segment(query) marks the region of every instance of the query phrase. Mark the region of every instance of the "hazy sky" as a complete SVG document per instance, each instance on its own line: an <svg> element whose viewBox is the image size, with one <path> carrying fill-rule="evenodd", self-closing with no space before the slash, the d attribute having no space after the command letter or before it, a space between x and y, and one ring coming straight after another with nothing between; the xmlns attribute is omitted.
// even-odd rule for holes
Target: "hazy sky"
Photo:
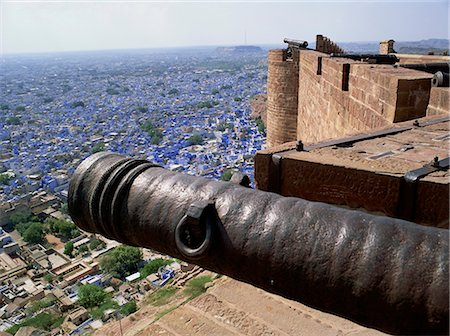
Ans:
<svg viewBox="0 0 450 336"><path fill-rule="evenodd" d="M105 1L24 1L0 0L1 8L1 53L13 53L82 50L141 48L184 46L244 44L246 35L247 44L264 44L281 43L284 36L314 42L316 34L322 34L336 41L377 41L389 38L399 41L432 38L448 38L449 1L406 2L370 1L346 1L310 2L301 1L277 2L249 1L245 2L227 1L208 2L200 1L195 2Z"/></svg>

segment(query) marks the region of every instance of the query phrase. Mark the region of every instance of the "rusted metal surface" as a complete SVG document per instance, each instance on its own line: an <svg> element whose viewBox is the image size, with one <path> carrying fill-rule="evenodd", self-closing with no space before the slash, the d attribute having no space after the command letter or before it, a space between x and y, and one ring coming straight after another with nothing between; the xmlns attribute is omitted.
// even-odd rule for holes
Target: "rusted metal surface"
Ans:
<svg viewBox="0 0 450 336"><path fill-rule="evenodd" d="M175 173L139 160L132 160L113 153L97 153L82 162L74 174L69 191L69 211L76 224L86 231L98 233L126 244L145 247L182 259L320 309L386 332L398 334L448 334L449 313L448 296L448 230L420 226L409 222L369 214L242 187L238 185Z"/></svg>

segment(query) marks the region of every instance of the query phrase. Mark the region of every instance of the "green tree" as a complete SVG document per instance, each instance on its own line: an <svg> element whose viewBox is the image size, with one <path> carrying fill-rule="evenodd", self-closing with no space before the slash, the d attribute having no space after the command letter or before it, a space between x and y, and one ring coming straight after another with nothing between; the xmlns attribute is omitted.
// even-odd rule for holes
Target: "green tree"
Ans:
<svg viewBox="0 0 450 336"><path fill-rule="evenodd" d="M186 140L192 145L199 145L203 143L203 137L199 134L195 134L193 135Z"/></svg>
<svg viewBox="0 0 450 336"><path fill-rule="evenodd" d="M72 108L81 107L85 108L83 107L85 107L85 103L82 101L77 101L72 103Z"/></svg>
<svg viewBox="0 0 450 336"><path fill-rule="evenodd" d="M11 125L20 125L21 123L20 118L15 116L11 117L10 117L6 119L6 124Z"/></svg>
<svg viewBox="0 0 450 336"><path fill-rule="evenodd" d="M209 101L202 101L204 102L200 102L198 105L199 108L212 108L213 106L213 104Z"/></svg>
<svg viewBox="0 0 450 336"><path fill-rule="evenodd" d="M230 181L231 177L232 177L234 172L231 170L227 170L222 174L221 179L223 181Z"/></svg>
<svg viewBox="0 0 450 336"><path fill-rule="evenodd" d="M149 112L148 111L148 107L143 106L139 106L138 108L137 106L137 111L143 113Z"/></svg>
<svg viewBox="0 0 450 336"><path fill-rule="evenodd" d="M94 250L104 248L106 245L106 243L101 240L95 238L90 241L89 246L90 250Z"/></svg>
<svg viewBox="0 0 450 336"><path fill-rule="evenodd" d="M98 142L100 143L97 143L93 146L91 151L92 153L92 154L106 150L105 149L105 144L102 142Z"/></svg>
<svg viewBox="0 0 450 336"><path fill-rule="evenodd" d="M24 231L23 235L23 239L27 242L35 244L43 242L44 234L42 223L34 222Z"/></svg>
<svg viewBox="0 0 450 336"><path fill-rule="evenodd" d="M173 263L173 260L170 260L158 258L158 259L153 260L148 263L140 270L141 278L144 278L153 273L157 272L160 267L162 266L169 265Z"/></svg>
<svg viewBox="0 0 450 336"><path fill-rule="evenodd" d="M106 292L102 288L92 284L87 284L80 287L78 293L78 304L86 308L90 308L101 305L105 300L107 296Z"/></svg>
<svg viewBox="0 0 450 336"><path fill-rule="evenodd" d="M141 125L141 129L142 129L147 132L147 133L151 138L151 143L155 145L159 144L161 142L162 138L163 137L162 132L159 128L155 127L153 123L149 120L148 120Z"/></svg>
<svg viewBox="0 0 450 336"><path fill-rule="evenodd" d="M32 214L30 210L26 210L22 211L18 211L11 215L10 218L10 220L14 226L20 223L24 223L29 222L32 218Z"/></svg>
<svg viewBox="0 0 450 336"><path fill-rule="evenodd" d="M110 88L106 89L106 92L111 95L118 95L120 93L117 89L113 88Z"/></svg>
<svg viewBox="0 0 450 336"><path fill-rule="evenodd" d="M21 327L26 326L32 326L36 328L49 331L60 326L64 322L64 317L57 314L49 313L41 313L25 320L19 324L17 324L6 330L9 333L14 335Z"/></svg>
<svg viewBox="0 0 450 336"><path fill-rule="evenodd" d="M70 241L68 242L64 245L64 254L69 255L67 256L72 257L72 255L74 248L74 243Z"/></svg>
<svg viewBox="0 0 450 336"><path fill-rule="evenodd" d="M102 270L116 277L123 278L137 271L139 263L142 261L142 253L141 249L134 247L122 245L117 247L107 254L101 258L100 262L100 266Z"/></svg>
<svg viewBox="0 0 450 336"><path fill-rule="evenodd" d="M78 250L78 254L82 255L87 252L89 251L89 249L87 245L82 245Z"/></svg>
<svg viewBox="0 0 450 336"><path fill-rule="evenodd" d="M227 129L233 129L234 125L231 123L228 122L224 123L220 123L217 127L217 131L223 132L224 131Z"/></svg>
<svg viewBox="0 0 450 336"><path fill-rule="evenodd" d="M137 311L137 305L135 301L133 300L123 305L120 309L120 313L124 316L130 315L131 314Z"/></svg>
<svg viewBox="0 0 450 336"><path fill-rule="evenodd" d="M0 104L0 110L9 110L10 109L8 104Z"/></svg>
<svg viewBox="0 0 450 336"><path fill-rule="evenodd" d="M60 237L61 237L62 240L66 241L76 237L80 234L80 232L74 223L64 220L55 219L51 218L49 218L45 220L45 224L47 225L49 231L54 234Z"/></svg>
<svg viewBox="0 0 450 336"><path fill-rule="evenodd" d="M46 275L45 274L43 278L46 282L51 283L53 281L54 277L52 274L48 273Z"/></svg>
<svg viewBox="0 0 450 336"><path fill-rule="evenodd" d="M68 206L67 202L66 202L62 204L60 208L60 211L65 214L69 214L68 210Z"/></svg>
<svg viewBox="0 0 450 336"><path fill-rule="evenodd" d="M1 174L0 175L0 185L7 185L9 181L10 181L12 177L9 174L3 173Z"/></svg>
<svg viewBox="0 0 450 336"><path fill-rule="evenodd" d="M257 118L256 121L255 121L259 132L263 134L265 134L265 127L264 123L261 118Z"/></svg>

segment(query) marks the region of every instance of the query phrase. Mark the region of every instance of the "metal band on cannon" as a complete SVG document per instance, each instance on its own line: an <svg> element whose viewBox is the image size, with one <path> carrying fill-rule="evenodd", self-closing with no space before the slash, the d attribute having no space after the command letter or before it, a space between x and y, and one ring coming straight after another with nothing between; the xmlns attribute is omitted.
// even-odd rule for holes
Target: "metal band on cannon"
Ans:
<svg viewBox="0 0 450 336"><path fill-rule="evenodd" d="M146 247L190 262L306 304L318 309L342 316L367 326L394 334L448 334L449 313L448 230L420 226L413 223L387 217L376 216L357 211L251 189L228 183L172 172L140 160L132 160L113 153L97 153L85 160L76 170L69 189L69 211L76 224L86 231L99 233L105 236L130 245Z"/></svg>

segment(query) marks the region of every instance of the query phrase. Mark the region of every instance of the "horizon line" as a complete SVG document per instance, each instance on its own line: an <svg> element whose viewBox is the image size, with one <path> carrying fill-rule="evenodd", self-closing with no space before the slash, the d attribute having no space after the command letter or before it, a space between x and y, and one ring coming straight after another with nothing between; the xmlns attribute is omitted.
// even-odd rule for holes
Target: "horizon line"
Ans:
<svg viewBox="0 0 450 336"><path fill-rule="evenodd" d="M85 52L87 53L92 52L124 51L153 50L187 49L204 48L232 47L243 46L255 46L259 47L272 46L281 46L286 44L282 42L249 43L245 44L231 44L197 45L166 46L156 47L144 47L116 48L94 49L63 50L43 51L34 51L12 52L8 52L0 51L0 57L9 56L43 55L54 54L80 53ZM449 37L444 38L430 37L429 38L417 40L396 40L395 43L415 42L434 39L450 41ZM357 44L372 43L379 43L380 41L369 40L365 41L335 41L335 43L353 43ZM311 44L315 44L314 40Z"/></svg>

